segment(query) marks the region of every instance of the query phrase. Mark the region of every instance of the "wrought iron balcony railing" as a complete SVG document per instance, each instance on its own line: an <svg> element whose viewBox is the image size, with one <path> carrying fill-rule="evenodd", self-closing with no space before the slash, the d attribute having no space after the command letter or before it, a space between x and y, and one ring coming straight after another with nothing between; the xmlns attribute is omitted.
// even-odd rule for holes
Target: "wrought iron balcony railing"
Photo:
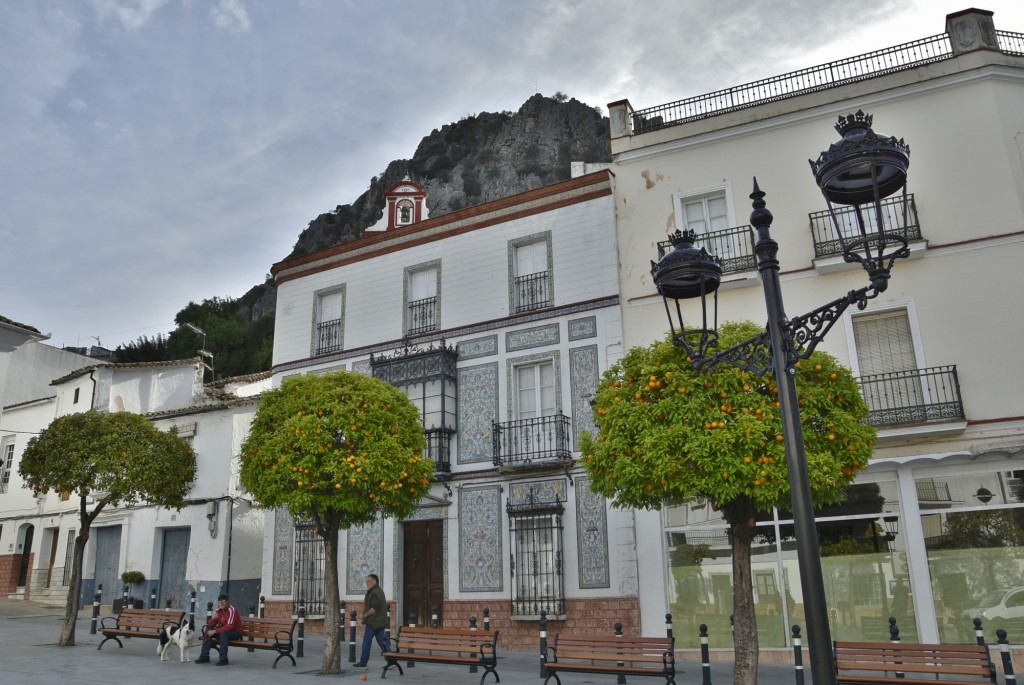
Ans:
<svg viewBox="0 0 1024 685"><path fill-rule="evenodd" d="M436 330L437 326L436 315L436 308L437 298L435 296L409 302L408 307L407 331L408 335L415 335Z"/></svg>
<svg viewBox="0 0 1024 685"><path fill-rule="evenodd" d="M915 482L916 491L919 502L952 502L948 483L940 482L919 480Z"/></svg>
<svg viewBox="0 0 1024 685"><path fill-rule="evenodd" d="M1012 55L1024 56L1024 33L1004 31L996 29L997 40L1002 53Z"/></svg>
<svg viewBox="0 0 1024 685"><path fill-rule="evenodd" d="M317 343L315 349L317 355L341 350L342 346L342 319L336 319L317 323L316 327Z"/></svg>
<svg viewBox="0 0 1024 685"><path fill-rule="evenodd" d="M890 427L916 424L945 422L964 419L965 417L956 366L951 365L865 376L859 378L862 394L871 410L867 422L877 427Z"/></svg>
<svg viewBox="0 0 1024 685"><path fill-rule="evenodd" d="M832 222L828 210L809 213L809 216L816 258L842 255L843 248ZM891 197L880 202L885 223L895 229L903 230L904 222L902 211L902 197ZM852 207L836 208L836 217L846 238L860 235L855 212ZM910 243L922 240L913 193L908 195L906 224L907 238ZM874 204L865 206L865 227L868 232L876 231Z"/></svg>
<svg viewBox="0 0 1024 685"><path fill-rule="evenodd" d="M424 431L427 443L427 456L435 462L435 474L450 475L451 469L451 440L455 430L448 428L431 428Z"/></svg>
<svg viewBox="0 0 1024 685"><path fill-rule="evenodd" d="M514 313L529 311L552 306L549 272L545 271L527 275L514 277Z"/></svg>
<svg viewBox="0 0 1024 685"><path fill-rule="evenodd" d="M708 252L722 258L722 269L724 274L755 270L757 266L757 260L754 250L755 236L751 225L745 225L711 232L698 234L696 243L706 248ZM673 249L671 240L659 241L657 245L660 258Z"/></svg>
<svg viewBox="0 0 1024 685"><path fill-rule="evenodd" d="M564 460L571 460L570 438L571 432L569 418L560 413L555 415L493 424L493 463L497 466L526 466L538 462Z"/></svg>

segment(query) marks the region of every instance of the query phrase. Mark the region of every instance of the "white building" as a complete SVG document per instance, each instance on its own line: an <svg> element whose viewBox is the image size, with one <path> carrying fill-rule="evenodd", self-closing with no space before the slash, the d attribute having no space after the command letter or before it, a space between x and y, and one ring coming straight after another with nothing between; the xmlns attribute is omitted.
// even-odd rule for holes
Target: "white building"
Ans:
<svg viewBox="0 0 1024 685"><path fill-rule="evenodd" d="M543 608L557 628L610 633L616 620L636 627L639 613L632 512L615 511L591 491L576 461L576 435L592 426L590 401L601 373L622 354L611 174L601 171L435 218L416 220L424 195L421 186L407 179L388 190L387 229L345 244L276 264L272 269L278 289L273 372L275 386L287 375L347 369L375 375L403 388L420 408L437 474L430 493L410 521L387 521L341 533L341 598L361 603L366 573L377 572L403 623L412 611L422 625L436 606L445 626L465 626L472 614L482 623L485 607L507 646L531 650L536 644L536 619ZM270 614L293 614L301 597L313 616L323 612L323 549L312 531L283 514L269 514L263 584Z"/></svg>
<svg viewBox="0 0 1024 685"><path fill-rule="evenodd" d="M862 110L873 115L875 131L904 138L910 146L911 257L895 264L888 290L863 310L849 309L821 346L858 374L880 436L874 457L855 485L848 503L819 513L824 577L834 639L887 639L886 616L895 616L905 640L960 642L972 639L970 617L984 610L988 637L1008 616L999 601L985 598L992 591L1024 585L1018 556L1024 547L1024 368L1018 355L1024 326L1024 278L1024 34L995 30L991 12L971 10L948 16L946 33L877 52L639 111L624 100L610 104L624 339L627 348L663 337L668 329L663 303L652 282L648 265L672 230L695 229L709 250L727 259L718 305L719 319L765 321L765 306L752 249L754 236L749 224L751 180L755 175L775 218L771 233L779 243L786 311L792 318L868 283L860 267L844 264L807 162L833 142L836 118ZM712 644L728 646L732 578L725 529L718 514L699 502L658 513L640 514L641 581L644 634L657 634L665 611L675 614L679 644L695 646L698 623L712 627ZM791 624L805 622L790 525L775 513L761 523L765 536L754 551L754 581L762 646L783 646ZM709 544L718 554L695 565L672 567L670 553L682 544ZM1011 639L1024 639L1024 628L1010 624Z"/></svg>
<svg viewBox="0 0 1024 685"><path fill-rule="evenodd" d="M188 609L193 589L201 610L221 592L228 591L241 608L258 602L263 518L241 494L238 479L238 455L255 411L259 391L269 386L269 373L204 385L201 360L126 364L104 363L41 345L30 345L13 360L26 368L12 377L36 376L62 366L59 378L51 375L46 392L6 405L0 430L5 459L0 498L0 591L8 596L57 603L66 601L74 539L79 530L78 497L53 492L37 497L23 485L16 467L27 442L58 416L81 411L129 411L149 417L161 430L176 426L180 435L190 441L197 453L197 478L186 507L179 512L144 505L104 509L93 523L83 565L81 605L90 605L97 588L102 584L104 605L121 598L123 571L141 571L147 581L128 590L135 598ZM21 393L32 391L20 384Z"/></svg>

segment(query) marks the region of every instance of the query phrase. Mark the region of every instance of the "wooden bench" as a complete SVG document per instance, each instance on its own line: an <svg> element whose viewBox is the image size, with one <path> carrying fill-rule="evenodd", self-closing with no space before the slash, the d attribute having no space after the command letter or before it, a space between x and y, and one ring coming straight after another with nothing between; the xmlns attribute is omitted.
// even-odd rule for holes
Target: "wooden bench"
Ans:
<svg viewBox="0 0 1024 685"><path fill-rule="evenodd" d="M932 644L877 642L837 642L833 643L837 683L889 683L901 685L993 685L997 680L987 647L967 644Z"/></svg>
<svg viewBox="0 0 1024 685"><path fill-rule="evenodd" d="M169 625L180 626L185 616L185 611L171 611L151 609L143 609L123 608L117 616L107 616L102 618L100 631L104 636L104 640L98 645L99 650L107 640L115 640L122 649L124 647L119 637L159 639L161 629Z"/></svg>
<svg viewBox="0 0 1024 685"><path fill-rule="evenodd" d="M555 637L554 645L548 647L549 656L544 664L547 674L545 685L553 678L557 684L562 685L557 672L566 672L664 677L667 685L675 685L674 638L622 637L576 637L560 634Z"/></svg>
<svg viewBox="0 0 1024 685"><path fill-rule="evenodd" d="M295 659L292 655L293 647L293 635L297 620L289 618L266 618L242 617L242 638L233 639L228 642L230 647L245 648L249 650L272 650L279 653L272 666L275 670L280 659L286 657L290 659L293 666L297 665ZM211 637L214 641L212 648L219 653L219 638ZM204 638L208 631L208 627L204 626L202 631Z"/></svg>
<svg viewBox="0 0 1024 685"><path fill-rule="evenodd" d="M482 685L489 673L494 674L496 683L501 681L495 669L497 665L496 647L498 630L475 630L400 626L398 636L392 639L391 650L381 653L387 661L380 678L384 679L389 668L397 667L400 674L405 674L399 661L481 666L485 669L480 681Z"/></svg>

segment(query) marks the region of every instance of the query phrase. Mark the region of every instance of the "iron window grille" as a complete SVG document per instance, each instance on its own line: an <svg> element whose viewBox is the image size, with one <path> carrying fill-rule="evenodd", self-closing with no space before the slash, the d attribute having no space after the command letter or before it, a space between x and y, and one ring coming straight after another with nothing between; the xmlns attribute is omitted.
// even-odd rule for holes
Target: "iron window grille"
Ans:
<svg viewBox="0 0 1024 685"><path fill-rule="evenodd" d="M534 617L545 611L549 617L563 616L565 612L563 557L562 516L564 509L561 501L557 499L553 502L537 502L531 489L528 501L516 504L507 503L511 546L510 568L512 581L512 616Z"/></svg>
<svg viewBox="0 0 1024 685"><path fill-rule="evenodd" d="M493 463L497 466L526 466L539 461L570 460L572 456L569 440L570 434L570 419L561 413L553 415L499 423L493 422Z"/></svg>
<svg viewBox="0 0 1024 685"><path fill-rule="evenodd" d="M62 578L62 586L69 586L70 584L72 569L74 561L75 533L77 532L73 529L69 529L67 537L64 566Z"/></svg>
<svg viewBox="0 0 1024 685"><path fill-rule="evenodd" d="M825 211L811 212L809 216L816 258L843 255L843 247L829 213ZM890 197L882 201L880 205L884 219L894 232L902 232L904 225L902 197ZM908 242L918 242L923 240L916 210L913 193L908 193L907 198L906 230ZM853 207L837 207L835 213L845 237L849 238L859 235L856 214ZM866 229L870 232L876 229L874 204L864 206L863 212Z"/></svg>
<svg viewBox="0 0 1024 685"><path fill-rule="evenodd" d="M341 341L342 325L342 319L331 320L317 323L316 328L317 339L316 354L323 354L338 351L342 349Z"/></svg>
<svg viewBox="0 0 1024 685"><path fill-rule="evenodd" d="M413 301L408 303L408 326L407 331L408 335L416 335L436 330L437 326L436 308L437 300L437 296L433 296Z"/></svg>
<svg viewBox="0 0 1024 685"><path fill-rule="evenodd" d="M295 551L293 597L293 614L298 615L299 599L304 600L307 617L313 615L324 615L326 608L325 582L326 558L324 541L317 532L311 521L295 521Z"/></svg>
<svg viewBox="0 0 1024 685"><path fill-rule="evenodd" d="M544 271L527 275L516 276L514 280L514 309L516 313L540 309L552 306L550 282L548 271Z"/></svg>
<svg viewBox="0 0 1024 685"><path fill-rule="evenodd" d="M859 377L861 392L871 411L867 423L879 427L964 420L965 416L956 365L899 371Z"/></svg>
<svg viewBox="0 0 1024 685"><path fill-rule="evenodd" d="M3 452L0 456L0 493L6 493L8 488L13 462L14 450L15 446L13 442L8 442L3 445Z"/></svg>
<svg viewBox="0 0 1024 685"><path fill-rule="evenodd" d="M697 233L697 243L706 247L707 251L722 259L722 269L724 274L753 270L757 268L757 260L754 250L755 237L752 227L747 225L704 233ZM658 242L659 259L672 250L673 246L671 240L666 240Z"/></svg>

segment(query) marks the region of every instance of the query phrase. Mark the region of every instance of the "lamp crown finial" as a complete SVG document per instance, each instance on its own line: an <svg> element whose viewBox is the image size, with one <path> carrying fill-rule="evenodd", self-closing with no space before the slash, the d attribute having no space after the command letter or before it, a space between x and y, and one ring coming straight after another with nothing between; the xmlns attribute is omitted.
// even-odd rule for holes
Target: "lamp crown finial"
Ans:
<svg viewBox="0 0 1024 685"><path fill-rule="evenodd" d="M865 113L859 109L856 113L838 117L838 121L835 125L835 129L841 136L846 134L847 131L857 128L871 128L873 121L873 115Z"/></svg>

